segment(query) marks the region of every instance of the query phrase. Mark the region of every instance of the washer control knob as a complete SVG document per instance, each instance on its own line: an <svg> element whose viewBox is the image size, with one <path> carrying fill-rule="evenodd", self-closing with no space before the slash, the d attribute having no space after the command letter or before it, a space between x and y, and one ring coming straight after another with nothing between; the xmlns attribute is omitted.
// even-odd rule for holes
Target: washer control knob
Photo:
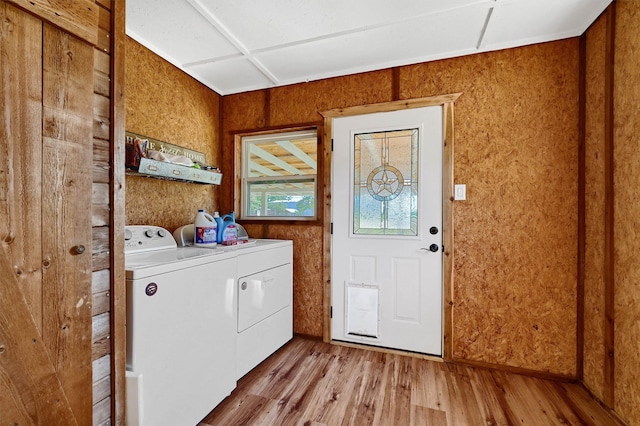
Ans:
<svg viewBox="0 0 640 426"><path fill-rule="evenodd" d="M152 230L146 230L145 232L145 236L149 238L151 238L155 235L154 234Z"/></svg>
<svg viewBox="0 0 640 426"><path fill-rule="evenodd" d="M128 241L129 240L133 237L133 234L130 229L125 229L124 235L124 239Z"/></svg>
<svg viewBox="0 0 640 426"><path fill-rule="evenodd" d="M158 229L158 235L161 237L165 237L167 234L165 230L164 229L160 229L159 231Z"/></svg>

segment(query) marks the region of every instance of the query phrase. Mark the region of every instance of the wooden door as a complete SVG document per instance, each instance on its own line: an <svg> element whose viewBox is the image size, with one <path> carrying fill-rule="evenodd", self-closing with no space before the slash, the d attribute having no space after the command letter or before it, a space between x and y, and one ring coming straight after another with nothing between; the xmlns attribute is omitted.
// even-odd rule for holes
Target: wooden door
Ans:
<svg viewBox="0 0 640 426"><path fill-rule="evenodd" d="M0 419L5 424L88 425L92 423L91 306L91 184L93 93L93 47L86 43L2 1L0 5L0 81L2 85L2 119L0 125L0 276Z"/></svg>

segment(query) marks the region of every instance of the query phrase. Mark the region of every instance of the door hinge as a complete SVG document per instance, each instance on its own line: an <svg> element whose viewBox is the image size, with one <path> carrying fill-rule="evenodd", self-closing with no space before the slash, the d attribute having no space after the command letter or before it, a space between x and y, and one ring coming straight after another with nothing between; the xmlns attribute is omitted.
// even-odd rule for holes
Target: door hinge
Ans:
<svg viewBox="0 0 640 426"><path fill-rule="evenodd" d="M333 222L331 222L330 227L330 234L333 235Z"/></svg>
<svg viewBox="0 0 640 426"><path fill-rule="evenodd" d="M333 152L334 148L334 140L332 137L331 142L331 152Z"/></svg>
<svg viewBox="0 0 640 426"><path fill-rule="evenodd" d="M333 316L333 308L331 305L330 310L330 317L332 320Z"/></svg>

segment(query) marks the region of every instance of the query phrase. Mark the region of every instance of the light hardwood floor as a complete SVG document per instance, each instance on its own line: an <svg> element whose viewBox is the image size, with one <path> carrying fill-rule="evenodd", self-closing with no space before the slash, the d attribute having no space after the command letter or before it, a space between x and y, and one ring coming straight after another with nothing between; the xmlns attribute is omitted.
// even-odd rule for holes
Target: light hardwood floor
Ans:
<svg viewBox="0 0 640 426"><path fill-rule="evenodd" d="M594 401L581 385L550 381L506 372L444 363L406 356L334 345L296 336L293 340L240 380L234 392L203 420L198 426L272 425L329 425L445 425L449 426L478 425L621 425Z"/></svg>

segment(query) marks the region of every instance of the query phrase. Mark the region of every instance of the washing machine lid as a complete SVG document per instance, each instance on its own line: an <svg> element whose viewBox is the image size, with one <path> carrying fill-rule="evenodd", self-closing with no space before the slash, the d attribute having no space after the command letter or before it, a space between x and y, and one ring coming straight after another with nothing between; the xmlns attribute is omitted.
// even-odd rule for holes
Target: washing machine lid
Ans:
<svg viewBox="0 0 640 426"><path fill-rule="evenodd" d="M142 278L187 268L224 259L230 257L235 257L235 253L231 253L215 248L178 247L173 249L159 250L130 254L125 254L125 261L126 279L133 279Z"/></svg>
<svg viewBox="0 0 640 426"><path fill-rule="evenodd" d="M216 261L234 255L217 248L183 247L178 247L172 235L165 229L161 227L148 225L133 225L125 227L125 267L127 279L141 278L186 268L208 262Z"/></svg>

